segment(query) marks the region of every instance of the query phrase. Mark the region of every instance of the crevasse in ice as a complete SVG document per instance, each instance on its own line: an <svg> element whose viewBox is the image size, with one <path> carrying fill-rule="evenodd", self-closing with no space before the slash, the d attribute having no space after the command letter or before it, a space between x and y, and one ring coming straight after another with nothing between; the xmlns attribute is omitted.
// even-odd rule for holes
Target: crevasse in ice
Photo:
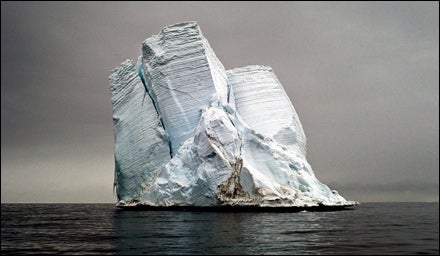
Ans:
<svg viewBox="0 0 440 256"><path fill-rule="evenodd" d="M318 180L306 159L306 138L296 111L272 69L264 66L249 66L226 71L195 22L185 22L165 27L160 33L145 40L142 45L142 53L137 62L126 60L110 74L110 86L113 108L113 121L115 136L115 187L119 206L145 205L150 206L242 206L289 207L351 205L355 202L346 200L336 192Z"/></svg>

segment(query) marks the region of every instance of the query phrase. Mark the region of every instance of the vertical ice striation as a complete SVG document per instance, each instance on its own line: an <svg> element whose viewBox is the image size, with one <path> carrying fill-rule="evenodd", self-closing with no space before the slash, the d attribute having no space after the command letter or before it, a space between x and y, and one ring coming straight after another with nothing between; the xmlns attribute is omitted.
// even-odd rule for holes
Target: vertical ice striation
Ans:
<svg viewBox="0 0 440 256"><path fill-rule="evenodd" d="M201 110L217 99L222 103L227 104L227 82L224 68L218 60L195 22L185 22L166 27L157 35L147 39L143 42L142 53L143 69L148 81L148 90L152 91L153 99L156 103L171 145L172 156L176 153L185 140L192 137L201 115Z"/></svg>
<svg viewBox="0 0 440 256"><path fill-rule="evenodd" d="M249 66L226 71L195 22L185 22L165 27L160 33L145 40L142 45L142 54L136 66L131 60L124 61L110 76L110 85L112 96L115 143L115 182L118 199L118 206L125 207L136 205L159 206L200 206L305 207L322 205L329 206L343 206L356 204L348 201L317 179L306 157L306 139L300 120L289 98L271 68L263 66Z"/></svg>
<svg viewBox="0 0 440 256"><path fill-rule="evenodd" d="M117 68L112 73L109 78L113 109L113 121L115 137L115 183L117 195L120 200L129 200L138 198L141 195L143 186L151 182L157 172L158 168L168 162L170 159L168 143L166 139L164 131L159 121L158 115L154 107L151 99L148 95L136 69L134 62L130 60L126 60Z"/></svg>

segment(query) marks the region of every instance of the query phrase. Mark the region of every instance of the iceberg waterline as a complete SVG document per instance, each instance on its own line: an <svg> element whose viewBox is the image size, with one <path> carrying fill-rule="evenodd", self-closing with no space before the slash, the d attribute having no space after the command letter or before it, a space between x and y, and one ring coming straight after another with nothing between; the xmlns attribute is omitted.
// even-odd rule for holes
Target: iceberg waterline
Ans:
<svg viewBox="0 0 440 256"><path fill-rule="evenodd" d="M126 60L110 74L110 86L113 108L113 121L115 136L115 187L119 206L198 206L202 207L228 206L292 207L352 205L356 202L346 200L336 192L318 180L306 159L306 138L297 114L282 86L270 67L260 66L250 66L226 71L195 22L185 22L165 27L160 33L145 40L142 45L142 53L137 62Z"/></svg>

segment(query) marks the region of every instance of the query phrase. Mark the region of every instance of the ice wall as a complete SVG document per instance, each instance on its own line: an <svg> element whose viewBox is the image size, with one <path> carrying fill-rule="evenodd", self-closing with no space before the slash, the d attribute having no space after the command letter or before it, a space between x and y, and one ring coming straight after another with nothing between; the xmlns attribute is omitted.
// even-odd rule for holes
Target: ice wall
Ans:
<svg viewBox="0 0 440 256"><path fill-rule="evenodd" d="M292 104L279 81L270 67L254 65L227 71L228 82L234 91L236 108L246 123L257 132L274 139L279 143L293 150L299 150L302 155L306 156L306 138L298 116Z"/></svg>
<svg viewBox="0 0 440 256"><path fill-rule="evenodd" d="M120 200L128 200L140 196L143 190L143 186L151 182L160 167L170 160L168 142L151 99L147 93L137 71L136 66L132 60L126 60L119 67L114 70L110 76L110 86L113 108L113 122L115 137L115 184L117 195Z"/></svg>
<svg viewBox="0 0 440 256"><path fill-rule="evenodd" d="M226 76L224 68L218 60L207 42L203 37L199 27L196 23L190 22L176 24L165 28L157 35L144 40L142 47L142 62L148 90L152 92L155 101L171 146L171 155L175 154L186 139L192 137L201 115L201 109L207 106L218 97L222 103L227 103L227 96L228 92Z"/></svg>

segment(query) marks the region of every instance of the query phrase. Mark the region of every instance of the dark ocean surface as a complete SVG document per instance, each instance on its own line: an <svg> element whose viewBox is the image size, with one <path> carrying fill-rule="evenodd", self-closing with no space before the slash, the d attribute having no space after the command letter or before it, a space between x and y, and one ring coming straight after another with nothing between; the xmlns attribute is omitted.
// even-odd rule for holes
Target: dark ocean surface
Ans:
<svg viewBox="0 0 440 256"><path fill-rule="evenodd" d="M350 254L439 254L439 203L365 203L352 210L329 212L299 212L295 213L253 212L242 212L238 213L224 212L152 211L118 211L113 204L1 204L1 254L157 254Z"/></svg>

